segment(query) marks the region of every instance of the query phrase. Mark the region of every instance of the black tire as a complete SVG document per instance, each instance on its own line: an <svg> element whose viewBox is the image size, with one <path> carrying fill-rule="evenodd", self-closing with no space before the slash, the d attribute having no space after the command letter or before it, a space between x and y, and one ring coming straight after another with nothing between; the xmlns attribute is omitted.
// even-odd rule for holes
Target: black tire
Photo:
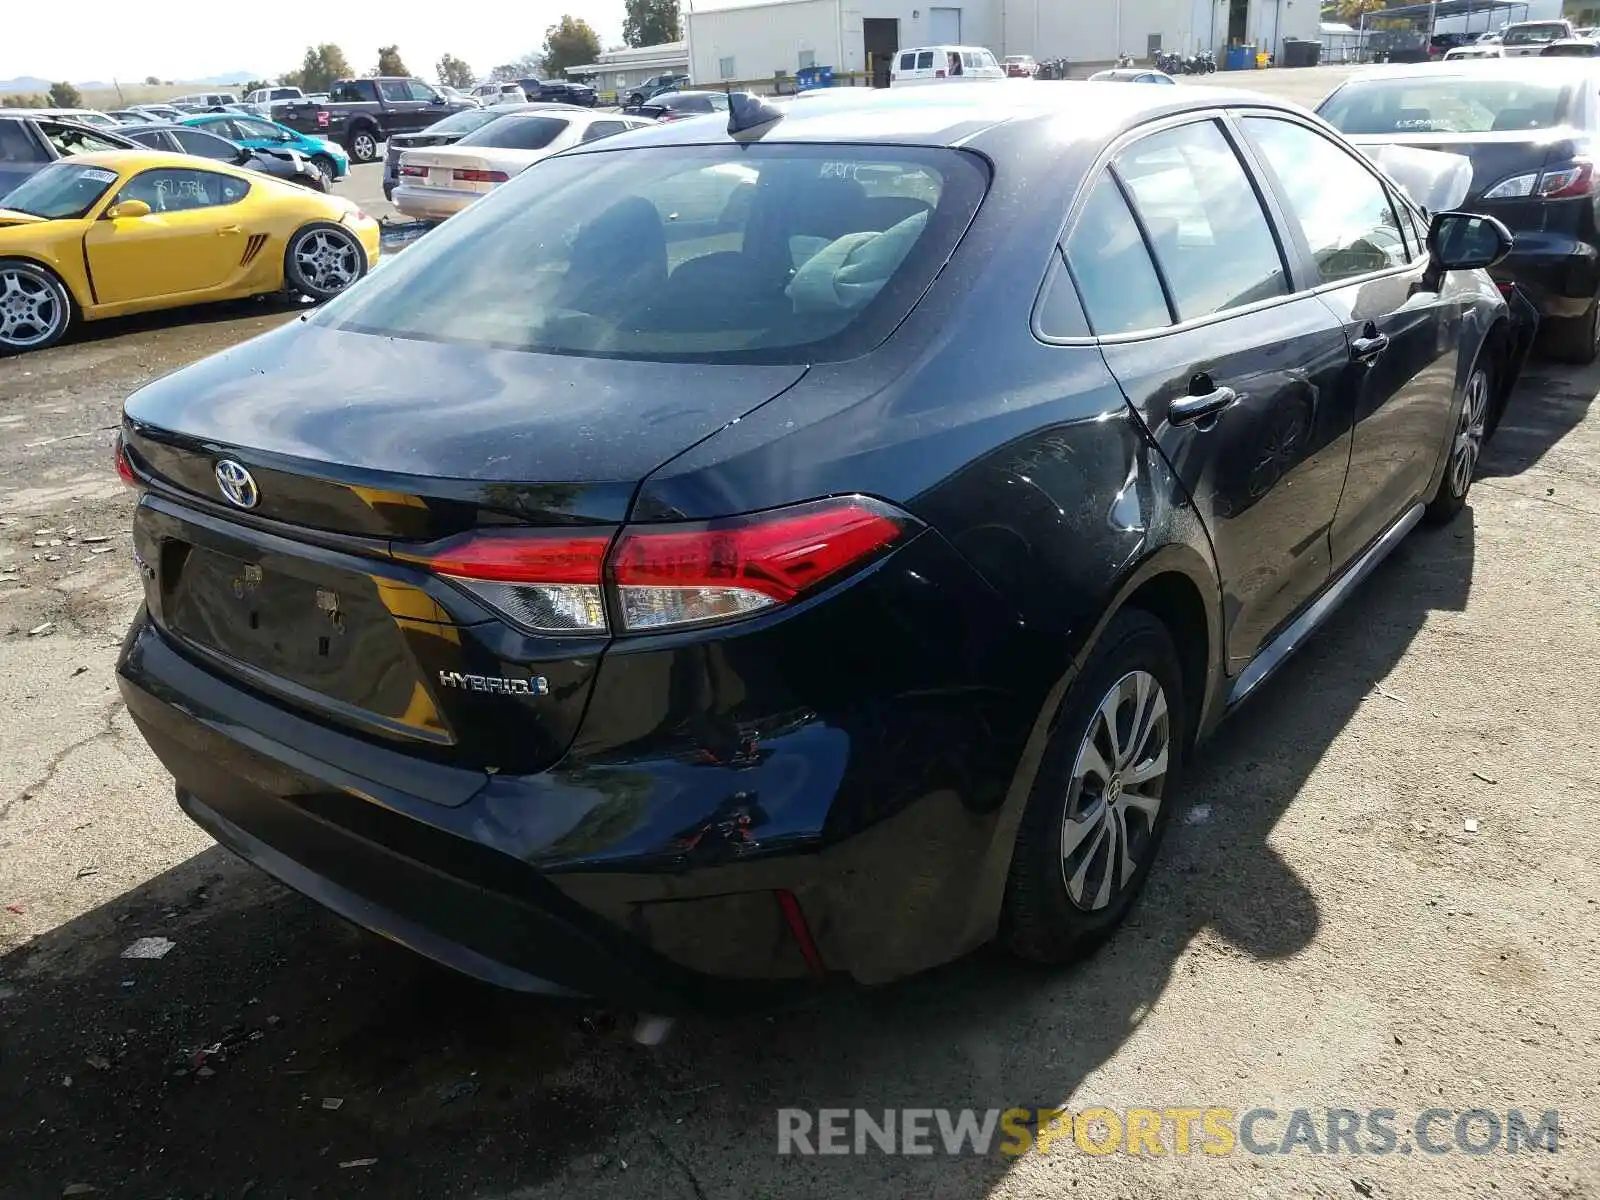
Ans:
<svg viewBox="0 0 1600 1200"><path fill-rule="evenodd" d="M70 326L75 315L72 296L62 281L46 267L30 260L17 258L0 258L0 356L47 348L59 342Z"/></svg>
<svg viewBox="0 0 1600 1200"><path fill-rule="evenodd" d="M1494 380L1494 364L1479 358L1468 378L1447 454L1445 468L1436 492L1425 508L1424 519L1430 524L1441 525L1453 520L1466 506L1472 482L1493 415L1495 403Z"/></svg>
<svg viewBox="0 0 1600 1200"><path fill-rule="evenodd" d="M326 183L331 186L338 174L338 167L336 161L330 156L326 154L316 154L309 160L321 172Z"/></svg>
<svg viewBox="0 0 1600 1200"><path fill-rule="evenodd" d="M1600 302L1591 305L1586 316L1548 320L1545 325L1545 343L1548 354L1559 361L1579 365L1590 365L1600 353Z"/></svg>
<svg viewBox="0 0 1600 1200"><path fill-rule="evenodd" d="M1187 738L1189 708L1177 654L1165 625L1144 610L1125 609L1114 617L1063 700L1018 831L1001 920L1001 941L1013 954L1038 963L1059 964L1091 950L1119 924L1142 889L1170 818ZM1149 720L1143 740L1122 722L1134 718L1139 676L1153 682L1160 692L1146 692L1153 712L1158 694L1165 703L1165 716ZM1107 704L1134 757L1104 773L1084 763L1110 763L1115 750L1101 715ZM1138 779L1155 761L1138 757L1161 737L1166 741L1161 775ZM1069 853L1066 848L1069 823L1084 832ZM1126 845L1134 869L1128 873L1117 850ZM1153 816L1146 811L1152 798L1157 805ZM1090 781L1099 774L1098 796ZM1075 880L1082 895L1072 895Z"/></svg>
<svg viewBox="0 0 1600 1200"><path fill-rule="evenodd" d="M315 222L301 228L291 238L285 252L284 270L286 286L318 302L326 301L341 293L364 275L369 266L364 248L354 233L337 223Z"/></svg>
<svg viewBox="0 0 1600 1200"><path fill-rule="evenodd" d="M645 98L641 93L635 92L628 97L627 105L631 107L639 106L645 103Z"/></svg>
<svg viewBox="0 0 1600 1200"><path fill-rule="evenodd" d="M346 148L353 162L360 163L368 163L377 160L379 142L377 130L369 124L363 122L350 130L347 136Z"/></svg>

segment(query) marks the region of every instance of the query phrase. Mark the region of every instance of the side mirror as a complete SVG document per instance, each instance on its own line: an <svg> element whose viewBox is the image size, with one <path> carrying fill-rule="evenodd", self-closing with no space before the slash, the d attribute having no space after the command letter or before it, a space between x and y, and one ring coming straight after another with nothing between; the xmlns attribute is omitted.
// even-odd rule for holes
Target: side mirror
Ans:
<svg viewBox="0 0 1600 1200"><path fill-rule="evenodd" d="M129 219L139 218L150 215L152 210L146 202L136 199L127 199L113 205L105 212L105 217L112 220Z"/></svg>
<svg viewBox="0 0 1600 1200"><path fill-rule="evenodd" d="M1513 236L1503 223L1493 217L1457 211L1437 213L1432 220L1428 237L1428 246L1434 265L1443 270L1467 270L1489 268L1503 260L1513 248Z"/></svg>

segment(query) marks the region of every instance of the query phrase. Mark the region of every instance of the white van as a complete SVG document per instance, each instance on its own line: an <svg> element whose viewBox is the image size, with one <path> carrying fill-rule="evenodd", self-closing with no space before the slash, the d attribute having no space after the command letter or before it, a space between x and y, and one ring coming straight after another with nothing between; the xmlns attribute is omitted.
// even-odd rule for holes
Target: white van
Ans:
<svg viewBox="0 0 1600 1200"><path fill-rule="evenodd" d="M1006 74L993 54L987 48L968 46L945 45L907 49L897 52L891 72L891 86L902 86L973 81L1003 80Z"/></svg>

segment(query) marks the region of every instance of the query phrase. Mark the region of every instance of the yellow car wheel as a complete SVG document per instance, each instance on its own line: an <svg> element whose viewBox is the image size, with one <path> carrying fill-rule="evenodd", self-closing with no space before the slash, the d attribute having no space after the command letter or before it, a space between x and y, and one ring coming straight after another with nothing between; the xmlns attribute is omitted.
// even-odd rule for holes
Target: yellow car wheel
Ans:
<svg viewBox="0 0 1600 1200"><path fill-rule="evenodd" d="M368 266L365 250L353 232L338 224L317 222L303 227L291 238L285 254L285 277L288 286L317 302L326 301L341 293L365 274Z"/></svg>
<svg viewBox="0 0 1600 1200"><path fill-rule="evenodd" d="M50 270L29 260L0 258L0 355L50 347L65 334L72 318L72 300L65 286Z"/></svg>

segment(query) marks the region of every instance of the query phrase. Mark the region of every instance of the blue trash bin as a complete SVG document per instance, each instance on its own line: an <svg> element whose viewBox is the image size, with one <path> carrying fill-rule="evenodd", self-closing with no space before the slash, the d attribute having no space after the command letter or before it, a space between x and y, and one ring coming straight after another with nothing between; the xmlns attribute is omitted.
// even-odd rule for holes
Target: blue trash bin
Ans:
<svg viewBox="0 0 1600 1200"><path fill-rule="evenodd" d="M1224 69L1230 71L1254 69L1256 52L1254 46L1248 45L1233 45L1228 48L1225 60Z"/></svg>
<svg viewBox="0 0 1600 1200"><path fill-rule="evenodd" d="M802 67L796 74L796 89L801 92L820 88L833 86L833 66Z"/></svg>

